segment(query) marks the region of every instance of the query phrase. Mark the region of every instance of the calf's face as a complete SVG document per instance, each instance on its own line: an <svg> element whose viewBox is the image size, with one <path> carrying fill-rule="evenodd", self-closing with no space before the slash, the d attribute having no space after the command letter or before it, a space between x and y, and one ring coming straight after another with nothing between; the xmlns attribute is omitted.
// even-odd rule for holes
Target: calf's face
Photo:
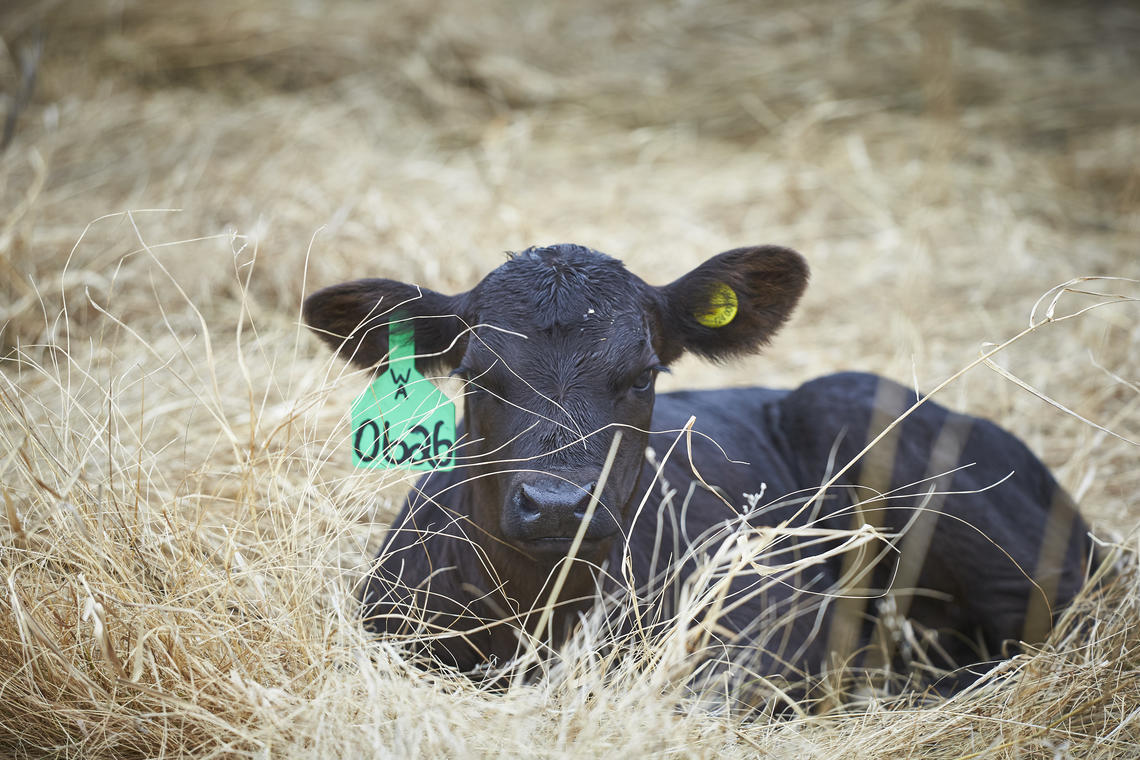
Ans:
<svg viewBox="0 0 1140 760"><path fill-rule="evenodd" d="M651 287L612 258L578 245L561 245L518 252L469 291L451 297L389 279L365 279L333 286L313 294L305 301L304 320L343 356L361 366L385 365L388 324L406 319L413 325L418 369L428 375L447 369L464 378L466 434L456 457L468 476L463 487L471 489L472 520L482 532L533 560L549 563L565 556L580 526L617 429L623 434L578 554L587 558L600 556L620 530L634 502L651 420L656 375L687 350L716 360L757 350L787 318L807 283L807 266L796 252L772 246L738 249L719 254L668 286Z"/></svg>

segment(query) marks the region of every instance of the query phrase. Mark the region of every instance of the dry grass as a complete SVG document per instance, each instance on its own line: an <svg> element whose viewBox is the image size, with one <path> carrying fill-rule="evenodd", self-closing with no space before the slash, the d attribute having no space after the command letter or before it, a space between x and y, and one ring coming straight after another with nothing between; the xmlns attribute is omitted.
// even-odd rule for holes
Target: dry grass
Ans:
<svg viewBox="0 0 1140 760"><path fill-rule="evenodd" d="M13 757L418 756L1118 757L1140 755L1140 574L1134 525L1140 513L1138 448L1049 404L985 367L952 382L941 399L1009 426L1048 461L1102 535L1119 537L1120 578L1076 604L1045 648L1002 666L978 688L947 701L867 696L831 713L744 723L693 701L671 681L645 677L649 658L683 667L668 648L599 659L589 628L548 678L493 694L462 678L414 671L398 648L366 639L349 594L407 488L404 473L351 470L345 446L348 406L366 378L347 371L297 325L302 293L352 276L395 276L448 291L469 287L511 248L573 240L617 255L652 282L666 282L720 249L768 241L804 250L815 278L799 314L763 358L716 368L685 359L667 385L791 384L837 368L870 369L928 389L1023 329L1038 296L1078 275L1140 278L1140 78L1136 78L1140 15L1125 3L910 1L531 4L507 0L479 4L316 2L43 2L0 9L0 84L15 103L23 80L17 58L44 35L35 91L0 159L0 616L0 750ZM1115 435L1140 441L1140 309L1135 302L1066 292L1057 315L1104 301L1105 307L1037 329L994 358L1006 372ZM1140 297L1136 281L1095 280L1077 288Z"/></svg>

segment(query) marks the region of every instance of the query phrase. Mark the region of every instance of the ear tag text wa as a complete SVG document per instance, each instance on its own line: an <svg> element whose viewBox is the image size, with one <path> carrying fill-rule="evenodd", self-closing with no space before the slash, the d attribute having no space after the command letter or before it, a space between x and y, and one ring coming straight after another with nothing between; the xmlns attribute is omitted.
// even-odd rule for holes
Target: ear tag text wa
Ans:
<svg viewBox="0 0 1140 760"><path fill-rule="evenodd" d="M731 287L722 282L717 282L711 289L707 296L705 310L694 313L694 318L703 326L713 328L725 326L733 320L738 310L738 297Z"/></svg>
<svg viewBox="0 0 1140 760"><path fill-rule="evenodd" d="M448 397L415 369L413 328L406 324L389 326L389 360L386 368L354 402L351 409L353 464L365 468L398 468L416 470L449 470L454 469L455 407Z"/></svg>

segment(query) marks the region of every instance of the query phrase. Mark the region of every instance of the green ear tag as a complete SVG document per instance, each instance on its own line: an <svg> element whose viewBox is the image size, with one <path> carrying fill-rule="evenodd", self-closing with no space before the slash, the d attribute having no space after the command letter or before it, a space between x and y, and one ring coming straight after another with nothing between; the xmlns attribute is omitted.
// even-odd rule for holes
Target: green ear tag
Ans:
<svg viewBox="0 0 1140 760"><path fill-rule="evenodd" d="M386 368L354 402L351 409L353 461L354 466L368 468L400 468L416 470L449 470L454 469L455 407L446 395L415 369L413 329L406 324L391 326L389 330L389 362Z"/></svg>

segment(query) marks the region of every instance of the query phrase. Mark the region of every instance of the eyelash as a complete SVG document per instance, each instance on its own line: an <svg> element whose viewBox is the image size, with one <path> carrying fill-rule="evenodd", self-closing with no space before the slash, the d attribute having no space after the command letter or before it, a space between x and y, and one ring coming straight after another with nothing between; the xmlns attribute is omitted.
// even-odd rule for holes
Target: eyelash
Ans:
<svg viewBox="0 0 1140 760"><path fill-rule="evenodd" d="M668 372L667 368L660 365L656 365L645 370L636 378L631 386L632 390L638 392L645 392L651 388L657 375L662 372ZM638 382L644 376L648 376L647 381L643 384Z"/></svg>

